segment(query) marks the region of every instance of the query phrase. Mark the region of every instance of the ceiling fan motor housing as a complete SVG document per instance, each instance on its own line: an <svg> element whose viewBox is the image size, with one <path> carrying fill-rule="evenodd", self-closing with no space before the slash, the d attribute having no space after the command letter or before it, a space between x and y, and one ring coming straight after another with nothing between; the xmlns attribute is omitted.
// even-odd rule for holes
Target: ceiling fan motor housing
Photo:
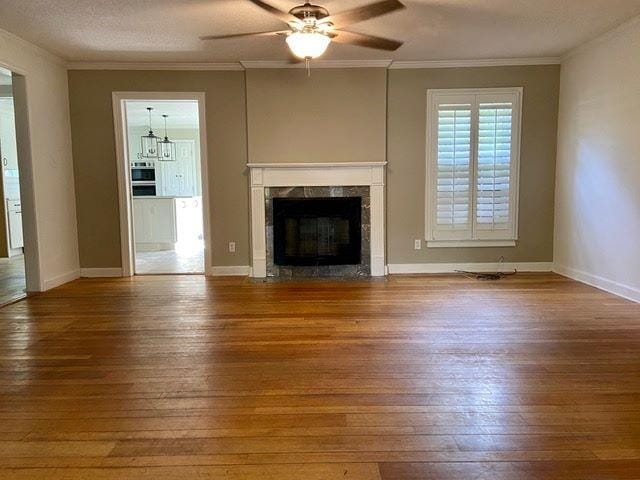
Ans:
<svg viewBox="0 0 640 480"><path fill-rule="evenodd" d="M311 4L307 2L303 5L297 6L291 9L289 13L303 21L309 19L321 20L321 19L329 16L328 10L323 7L316 5Z"/></svg>

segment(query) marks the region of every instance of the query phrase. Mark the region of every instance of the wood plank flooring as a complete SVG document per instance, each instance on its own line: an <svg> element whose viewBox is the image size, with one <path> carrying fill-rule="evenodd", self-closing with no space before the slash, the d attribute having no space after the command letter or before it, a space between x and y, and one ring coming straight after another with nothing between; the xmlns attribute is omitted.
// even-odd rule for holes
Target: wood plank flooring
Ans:
<svg viewBox="0 0 640 480"><path fill-rule="evenodd" d="M84 279L0 309L0 479L195 479L328 480L567 479L571 480L640 479L640 306L553 274L521 274L498 282L482 282L454 276L392 276L388 280L256 282L243 278L206 278L199 276L148 276L129 279Z"/></svg>

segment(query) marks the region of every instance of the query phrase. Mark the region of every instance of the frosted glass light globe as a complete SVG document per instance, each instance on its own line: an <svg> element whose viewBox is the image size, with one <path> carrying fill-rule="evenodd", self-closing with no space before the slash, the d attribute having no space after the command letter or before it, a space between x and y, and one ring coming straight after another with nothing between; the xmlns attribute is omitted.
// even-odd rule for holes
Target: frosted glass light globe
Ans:
<svg viewBox="0 0 640 480"><path fill-rule="evenodd" d="M287 36L286 41L293 54L298 57L304 59L308 58L311 59L321 56L326 50L331 41L331 40L327 35L317 32L295 32Z"/></svg>

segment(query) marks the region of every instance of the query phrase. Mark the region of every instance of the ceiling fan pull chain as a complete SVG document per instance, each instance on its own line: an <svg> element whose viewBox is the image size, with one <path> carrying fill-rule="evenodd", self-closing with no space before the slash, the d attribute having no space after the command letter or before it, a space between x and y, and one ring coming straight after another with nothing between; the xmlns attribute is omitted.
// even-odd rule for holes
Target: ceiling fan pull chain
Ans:
<svg viewBox="0 0 640 480"><path fill-rule="evenodd" d="M307 77L309 77L311 76L310 61L309 57L307 57L305 58L305 62L307 73Z"/></svg>

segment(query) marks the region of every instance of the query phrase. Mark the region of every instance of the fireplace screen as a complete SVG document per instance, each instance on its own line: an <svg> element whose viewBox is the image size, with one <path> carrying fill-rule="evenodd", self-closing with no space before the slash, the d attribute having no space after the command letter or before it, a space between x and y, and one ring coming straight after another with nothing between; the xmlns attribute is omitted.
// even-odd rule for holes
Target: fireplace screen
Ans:
<svg viewBox="0 0 640 480"><path fill-rule="evenodd" d="M285 266L350 265L360 264L361 258L361 197L349 197L347 198L273 198L274 237L274 264Z"/></svg>

